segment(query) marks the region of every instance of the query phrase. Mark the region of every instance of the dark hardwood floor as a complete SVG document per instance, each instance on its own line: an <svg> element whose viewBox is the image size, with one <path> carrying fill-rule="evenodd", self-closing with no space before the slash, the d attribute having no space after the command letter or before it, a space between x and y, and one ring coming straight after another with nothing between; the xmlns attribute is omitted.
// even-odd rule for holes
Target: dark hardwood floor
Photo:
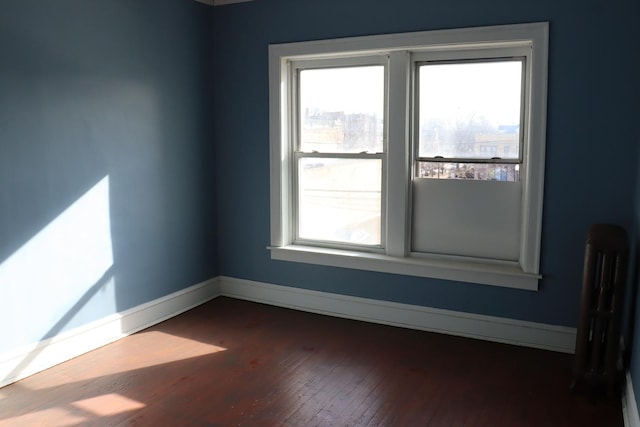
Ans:
<svg viewBox="0 0 640 427"><path fill-rule="evenodd" d="M0 390L0 426L99 426L103 425L180 426L540 426L623 426L620 398L610 399L569 392L572 359L570 355L321 316L220 297L182 315L9 386Z"/></svg>

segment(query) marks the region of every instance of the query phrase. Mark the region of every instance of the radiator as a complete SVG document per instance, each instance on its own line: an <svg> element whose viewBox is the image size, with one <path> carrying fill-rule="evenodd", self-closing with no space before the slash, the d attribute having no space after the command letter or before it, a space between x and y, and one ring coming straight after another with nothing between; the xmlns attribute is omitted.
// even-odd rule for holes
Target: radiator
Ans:
<svg viewBox="0 0 640 427"><path fill-rule="evenodd" d="M572 384L570 389L574 390L578 384L583 383L593 388L605 386L608 395L613 396L618 384L619 375L617 364L620 351L620 326L626 280L628 253L628 242L625 230L615 225L607 224L595 224L590 227L586 243L579 323L577 333Z"/></svg>

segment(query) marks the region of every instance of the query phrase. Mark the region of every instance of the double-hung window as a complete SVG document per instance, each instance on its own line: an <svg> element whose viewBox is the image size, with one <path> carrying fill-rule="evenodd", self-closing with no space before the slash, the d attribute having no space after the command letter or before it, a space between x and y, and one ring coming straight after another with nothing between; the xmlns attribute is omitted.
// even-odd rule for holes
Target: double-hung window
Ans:
<svg viewBox="0 0 640 427"><path fill-rule="evenodd" d="M294 242L311 245L382 248L383 226L382 182L384 161L385 93L386 68L382 57L344 60L293 62L291 67L295 106L293 112L294 134L292 154L294 196L293 217Z"/></svg>
<svg viewBox="0 0 640 427"><path fill-rule="evenodd" d="M274 45L270 46L271 248L275 259L537 290L542 219L546 103L547 23L449 30Z"/></svg>

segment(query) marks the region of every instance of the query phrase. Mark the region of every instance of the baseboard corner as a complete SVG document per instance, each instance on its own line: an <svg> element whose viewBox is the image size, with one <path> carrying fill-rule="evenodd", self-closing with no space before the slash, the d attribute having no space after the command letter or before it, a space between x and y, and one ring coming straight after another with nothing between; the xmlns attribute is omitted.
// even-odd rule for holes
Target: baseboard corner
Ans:
<svg viewBox="0 0 640 427"><path fill-rule="evenodd" d="M0 387L8 385L85 353L98 348L175 316L215 298L220 295L220 279L216 277L138 306L119 312L56 336L4 353L0 355Z"/></svg>

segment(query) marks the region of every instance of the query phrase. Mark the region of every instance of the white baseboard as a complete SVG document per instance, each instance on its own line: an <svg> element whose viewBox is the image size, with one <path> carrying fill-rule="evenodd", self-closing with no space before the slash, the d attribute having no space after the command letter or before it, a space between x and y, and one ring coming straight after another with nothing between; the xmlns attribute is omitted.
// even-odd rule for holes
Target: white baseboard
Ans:
<svg viewBox="0 0 640 427"><path fill-rule="evenodd" d="M635 397L632 380L628 370L625 377L625 388L622 397L622 408L625 427L640 427L640 418Z"/></svg>
<svg viewBox="0 0 640 427"><path fill-rule="evenodd" d="M4 386L38 372L90 351L168 319L214 298L220 294L218 278L214 278L155 300L99 320L49 339L44 340L8 353L0 354L0 387Z"/></svg>
<svg viewBox="0 0 640 427"><path fill-rule="evenodd" d="M568 353L572 353L574 349L576 330L572 328L410 305L308 290L226 277L217 277L158 299L96 321L82 327L10 352L0 354L0 387L4 386L124 337L170 318L221 295L304 311L369 322L449 334ZM637 409L634 404L635 416L637 420Z"/></svg>
<svg viewBox="0 0 640 427"><path fill-rule="evenodd" d="M567 327L543 324L425 307L307 290L221 276L219 280L221 295L305 311L345 318L408 328L449 334L567 353L574 353L576 329Z"/></svg>

